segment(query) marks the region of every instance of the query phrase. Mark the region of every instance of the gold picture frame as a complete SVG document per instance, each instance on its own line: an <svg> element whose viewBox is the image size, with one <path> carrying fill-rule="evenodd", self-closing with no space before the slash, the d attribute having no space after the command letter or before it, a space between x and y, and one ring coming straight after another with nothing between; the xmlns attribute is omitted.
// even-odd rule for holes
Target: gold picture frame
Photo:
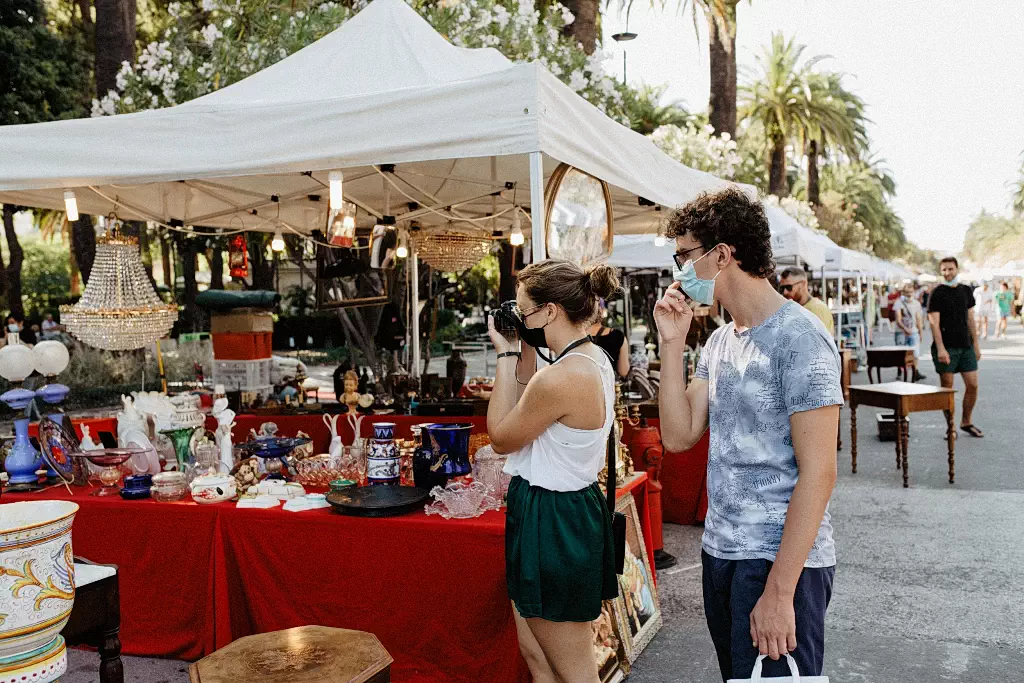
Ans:
<svg viewBox="0 0 1024 683"><path fill-rule="evenodd" d="M654 569L650 564L638 512L632 494L627 494L617 501L616 510L626 515L626 532L625 567L623 575L618 577L620 592L618 600L622 614L619 631L629 665L635 661L662 627L662 617L655 579Z"/></svg>
<svg viewBox="0 0 1024 683"><path fill-rule="evenodd" d="M552 173L545 189L545 240L546 252L549 258L563 258L583 265L604 260L611 255L614 242L614 213L610 188L607 182L562 162ZM594 226L568 223L570 216L575 220L598 220ZM603 213L596 203L598 196L603 203ZM599 221L602 212L604 220L603 226ZM588 236L587 231L595 233Z"/></svg>

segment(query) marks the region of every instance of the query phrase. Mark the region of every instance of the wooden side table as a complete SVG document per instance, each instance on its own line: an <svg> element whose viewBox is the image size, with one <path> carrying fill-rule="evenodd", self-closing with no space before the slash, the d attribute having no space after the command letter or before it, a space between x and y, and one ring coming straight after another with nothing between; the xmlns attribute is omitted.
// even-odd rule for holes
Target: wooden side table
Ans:
<svg viewBox="0 0 1024 683"><path fill-rule="evenodd" d="M81 558L74 558L76 581L75 601L67 624L61 632L69 647L84 644L97 648L100 656L99 683L123 683L124 677L119 636L120 620L120 605L117 567L110 565L98 565Z"/></svg>
<svg viewBox="0 0 1024 683"><path fill-rule="evenodd" d="M866 348L869 383L873 382L871 369L875 369L879 383L882 383L881 374L881 368L895 367L902 370L904 379L912 377L909 371L914 362L913 348L905 346L876 346Z"/></svg>
<svg viewBox="0 0 1024 683"><path fill-rule="evenodd" d="M893 382L881 384L850 386L850 411L852 472L857 473L857 406L865 405L894 410L896 418L896 438L895 442L897 470L902 467L904 488L909 487L908 462L908 427L906 416L913 412L943 410L947 422L948 466L949 483L954 483L955 435L953 420L955 390L946 388L902 382Z"/></svg>
<svg viewBox="0 0 1024 683"><path fill-rule="evenodd" d="M318 626L304 626L285 630L243 637L190 665L189 678L191 683L317 683L329 681L333 683L389 683L392 658L373 634L359 631Z"/></svg>

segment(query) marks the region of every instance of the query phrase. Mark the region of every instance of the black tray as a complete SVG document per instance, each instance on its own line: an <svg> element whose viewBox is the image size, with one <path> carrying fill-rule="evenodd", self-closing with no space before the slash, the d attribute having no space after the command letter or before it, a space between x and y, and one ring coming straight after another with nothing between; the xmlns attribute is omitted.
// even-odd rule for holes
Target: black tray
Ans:
<svg viewBox="0 0 1024 683"><path fill-rule="evenodd" d="M422 508L429 499L429 492L418 488L394 485L374 485L376 486L355 487L327 495L326 499L336 512L353 516L374 517L395 516L412 512Z"/></svg>

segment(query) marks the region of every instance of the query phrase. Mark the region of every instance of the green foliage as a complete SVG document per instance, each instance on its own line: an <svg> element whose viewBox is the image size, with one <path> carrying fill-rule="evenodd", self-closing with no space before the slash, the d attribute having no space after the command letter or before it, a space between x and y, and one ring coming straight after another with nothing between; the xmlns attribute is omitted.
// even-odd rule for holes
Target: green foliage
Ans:
<svg viewBox="0 0 1024 683"><path fill-rule="evenodd" d="M1 0L0 5L0 106L0 125L29 123L79 117L88 111L82 83L89 83L88 58L81 37L75 34L60 35L49 28L42 0Z"/></svg>
<svg viewBox="0 0 1024 683"><path fill-rule="evenodd" d="M837 192L830 190L823 193L821 197L821 205L814 207L814 212L818 220L819 228L824 231L827 236L840 246L859 251L871 251L870 233L861 222L856 219L854 209L848 204L843 196Z"/></svg>
<svg viewBox="0 0 1024 683"><path fill-rule="evenodd" d="M904 232L903 221L895 212L890 202L895 192L895 183L889 171L882 166L879 160L844 164L831 164L823 167L821 177L821 190L823 194L828 191L835 192L843 198L841 209L852 208L854 218L864 226L870 235L871 249L875 255L885 259L894 259L904 255L908 244Z"/></svg>
<svg viewBox="0 0 1024 683"><path fill-rule="evenodd" d="M22 297L25 310L29 317L41 316L48 312L56 314L59 305L66 302L69 295L70 285L70 270L68 256L68 247L59 243L50 243L39 240L32 240L22 244L25 258L22 268Z"/></svg>
<svg viewBox="0 0 1024 683"><path fill-rule="evenodd" d="M684 127L691 121L691 117L680 101L675 101L664 104L660 103L668 86L656 86L644 85L637 89L623 89L623 108L628 118L630 126L633 130L644 135L649 135L661 127L669 125Z"/></svg>
<svg viewBox="0 0 1024 683"><path fill-rule="evenodd" d="M969 260L983 266L998 267L1012 260L1021 259L1024 254L1024 217L1007 218L982 211L972 222L964 238L964 256Z"/></svg>

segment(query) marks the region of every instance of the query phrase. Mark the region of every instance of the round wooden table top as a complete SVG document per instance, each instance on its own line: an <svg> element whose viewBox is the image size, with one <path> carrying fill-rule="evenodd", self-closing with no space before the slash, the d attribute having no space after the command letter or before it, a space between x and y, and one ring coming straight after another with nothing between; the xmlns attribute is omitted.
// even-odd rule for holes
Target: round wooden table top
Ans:
<svg viewBox="0 0 1024 683"><path fill-rule="evenodd" d="M189 666L190 683L236 683L241 680L250 683L309 683L324 681L335 683L361 683L390 680L388 670L393 660L374 635L366 632L317 626L305 626L285 630L243 637Z"/></svg>

